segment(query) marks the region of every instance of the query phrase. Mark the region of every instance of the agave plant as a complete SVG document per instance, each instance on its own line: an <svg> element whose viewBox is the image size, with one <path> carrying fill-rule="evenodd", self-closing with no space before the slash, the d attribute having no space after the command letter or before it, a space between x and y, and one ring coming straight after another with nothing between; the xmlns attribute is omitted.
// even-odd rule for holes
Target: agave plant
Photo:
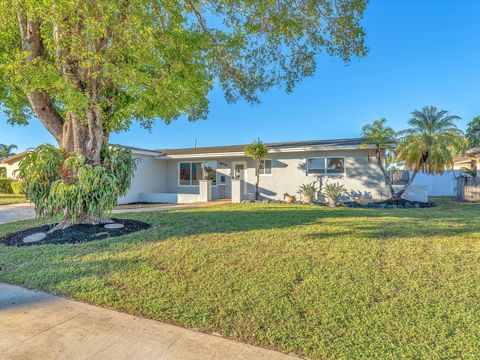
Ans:
<svg viewBox="0 0 480 360"><path fill-rule="evenodd" d="M347 192L345 187L338 182L334 182L336 183L329 183L325 184L323 191L322 189L322 194L326 197L329 205L333 207L338 205L340 201L341 196L345 194Z"/></svg>
<svg viewBox="0 0 480 360"><path fill-rule="evenodd" d="M298 192L298 193L304 197L304 202L309 203L310 203L314 200L316 195L318 191L318 189L315 184L317 182L313 182L309 184L304 184L300 185Z"/></svg>

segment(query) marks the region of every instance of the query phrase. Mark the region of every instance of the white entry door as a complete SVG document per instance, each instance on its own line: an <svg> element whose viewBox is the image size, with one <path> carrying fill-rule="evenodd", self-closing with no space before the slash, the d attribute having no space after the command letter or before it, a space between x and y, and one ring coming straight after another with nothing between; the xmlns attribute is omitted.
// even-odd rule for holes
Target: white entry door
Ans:
<svg viewBox="0 0 480 360"><path fill-rule="evenodd" d="M232 179L244 180L244 192L246 195L247 191L247 185L246 180L247 176L247 163L245 162L232 162Z"/></svg>

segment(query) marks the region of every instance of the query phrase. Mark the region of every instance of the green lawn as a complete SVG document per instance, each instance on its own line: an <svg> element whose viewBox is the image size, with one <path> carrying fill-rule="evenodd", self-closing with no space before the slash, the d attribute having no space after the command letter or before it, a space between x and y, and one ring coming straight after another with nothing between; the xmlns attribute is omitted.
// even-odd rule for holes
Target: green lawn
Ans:
<svg viewBox="0 0 480 360"><path fill-rule="evenodd" d="M0 194L0 205L14 204L18 203L22 203L27 202L27 201L24 195L14 194Z"/></svg>
<svg viewBox="0 0 480 360"><path fill-rule="evenodd" d="M480 351L480 205L466 205L444 200L437 207L429 209L371 209L331 208L296 205L231 205L180 211L126 214L122 216L147 221L154 226L148 230L112 240L70 245L48 245L18 248L0 247L0 280L48 291L92 303L208 332L215 332L238 340L317 359L360 359L479 358ZM38 223L34 220L0 226L0 235Z"/></svg>

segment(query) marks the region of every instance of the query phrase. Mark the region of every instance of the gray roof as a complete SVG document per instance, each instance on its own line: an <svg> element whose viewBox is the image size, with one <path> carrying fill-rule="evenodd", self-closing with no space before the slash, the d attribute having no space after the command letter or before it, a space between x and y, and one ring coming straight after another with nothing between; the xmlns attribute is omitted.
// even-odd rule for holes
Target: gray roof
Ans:
<svg viewBox="0 0 480 360"><path fill-rule="evenodd" d="M351 138L349 139L316 140L287 142L265 143L269 150L273 150L287 148L293 148L305 146L323 146L327 147L346 146L360 146L363 142L362 138ZM218 153L239 152L244 151L244 148L249 144L243 144L241 145L230 145L206 147L187 148L169 149L159 149L155 150L168 155L180 155L212 153Z"/></svg>

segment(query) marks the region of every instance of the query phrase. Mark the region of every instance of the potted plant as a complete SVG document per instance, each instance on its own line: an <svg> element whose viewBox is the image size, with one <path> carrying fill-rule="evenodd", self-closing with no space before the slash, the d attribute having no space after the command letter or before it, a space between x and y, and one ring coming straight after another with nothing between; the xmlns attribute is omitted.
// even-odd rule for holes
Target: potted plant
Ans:
<svg viewBox="0 0 480 360"><path fill-rule="evenodd" d="M326 198L329 206L334 207L338 205L340 200L340 197L346 193L346 190L344 186L337 182L335 183L326 184L322 192L322 193Z"/></svg>
<svg viewBox="0 0 480 360"><path fill-rule="evenodd" d="M284 198L286 202L286 203L291 204L295 202L296 198L294 195L289 195L287 192L285 195L284 193Z"/></svg>
<svg viewBox="0 0 480 360"><path fill-rule="evenodd" d="M318 189L315 185L316 182L312 182L311 184L302 184L299 188L298 193L303 196L303 202L309 204L315 199Z"/></svg>

